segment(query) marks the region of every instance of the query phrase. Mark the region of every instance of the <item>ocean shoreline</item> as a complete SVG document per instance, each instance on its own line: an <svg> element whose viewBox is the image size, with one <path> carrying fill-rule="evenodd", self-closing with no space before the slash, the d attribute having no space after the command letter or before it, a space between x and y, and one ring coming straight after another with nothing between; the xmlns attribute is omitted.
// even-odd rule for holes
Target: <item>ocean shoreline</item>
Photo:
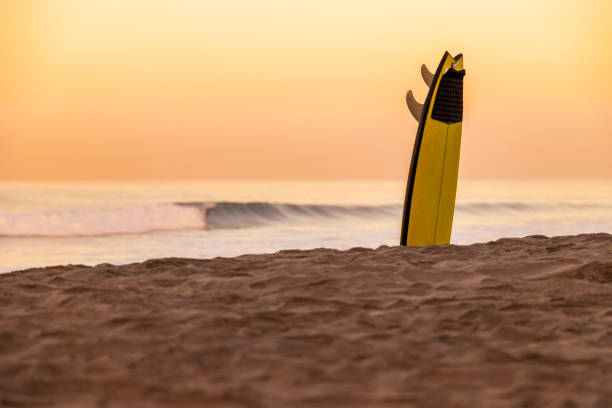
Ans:
<svg viewBox="0 0 612 408"><path fill-rule="evenodd" d="M28 269L0 274L0 377L0 405L109 406L258 406L275 407L334 406L441 406L464 407L509 406L604 406L612 401L612 292L612 235L602 233L555 237L505 238L487 243L418 248L380 246L376 248L285 250L276 253L211 259L164 258L123 265L100 264L95 267L72 265Z"/></svg>

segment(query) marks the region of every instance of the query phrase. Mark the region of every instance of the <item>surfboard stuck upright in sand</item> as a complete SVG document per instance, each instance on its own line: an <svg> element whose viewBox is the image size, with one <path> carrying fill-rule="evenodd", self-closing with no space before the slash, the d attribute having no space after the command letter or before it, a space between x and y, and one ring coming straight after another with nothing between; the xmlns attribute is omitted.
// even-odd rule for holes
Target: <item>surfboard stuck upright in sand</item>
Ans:
<svg viewBox="0 0 612 408"><path fill-rule="evenodd" d="M450 243L452 224L454 212L458 173L462 125L463 101L463 78L465 74L462 54L453 57L446 51L434 74L430 73L426 66L422 64L421 73L424 81L430 88L425 102L421 104L415 100L412 91L407 91L406 100L410 111L419 124L415 141L407 185L403 215L400 244L410 246L444 245Z"/></svg>

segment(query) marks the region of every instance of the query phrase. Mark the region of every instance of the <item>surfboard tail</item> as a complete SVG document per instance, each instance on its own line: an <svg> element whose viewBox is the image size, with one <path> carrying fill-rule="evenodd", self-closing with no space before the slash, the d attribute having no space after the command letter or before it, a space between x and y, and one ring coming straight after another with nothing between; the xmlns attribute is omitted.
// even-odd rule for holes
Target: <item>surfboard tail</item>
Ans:
<svg viewBox="0 0 612 408"><path fill-rule="evenodd" d="M401 245L415 246L442 245L450 243L457 185L463 114L463 80L465 73L462 54L453 57L446 51L433 75L423 63L421 67L421 74L425 82L430 88L424 103L419 104L410 90L406 97L409 110L419 124L415 140L406 191L400 240Z"/></svg>

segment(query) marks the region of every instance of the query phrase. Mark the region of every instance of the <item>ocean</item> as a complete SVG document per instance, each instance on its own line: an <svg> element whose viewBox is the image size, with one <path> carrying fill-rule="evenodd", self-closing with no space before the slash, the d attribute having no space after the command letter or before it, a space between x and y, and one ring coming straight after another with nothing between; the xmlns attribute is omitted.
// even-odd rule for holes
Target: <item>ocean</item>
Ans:
<svg viewBox="0 0 612 408"><path fill-rule="evenodd" d="M96 265L102 263L122 264L163 257L187 257L204 258L274 252L285 249L375 247L398 244L405 187L405 181L310 181L256 182L161 181L154 182L0 182L0 272L43 266L70 264ZM538 234L550 236L598 232L612 233L612 180L576 180L568 181L460 180L451 243L465 244Z"/></svg>

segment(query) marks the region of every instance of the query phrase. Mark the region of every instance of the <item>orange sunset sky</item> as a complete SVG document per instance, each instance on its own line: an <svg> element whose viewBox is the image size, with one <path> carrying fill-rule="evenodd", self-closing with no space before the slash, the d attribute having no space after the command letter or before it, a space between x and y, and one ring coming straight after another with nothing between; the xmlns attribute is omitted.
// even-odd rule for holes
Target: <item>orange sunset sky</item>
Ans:
<svg viewBox="0 0 612 408"><path fill-rule="evenodd" d="M464 178L541 178L612 177L612 1L402 1L146 0L2 0L0 4L0 180L129 179L404 179L407 174L417 125L405 105L405 91L411 88L422 102L427 92L419 73L423 62L433 71L445 50L465 55L465 111L460 176Z"/></svg>

